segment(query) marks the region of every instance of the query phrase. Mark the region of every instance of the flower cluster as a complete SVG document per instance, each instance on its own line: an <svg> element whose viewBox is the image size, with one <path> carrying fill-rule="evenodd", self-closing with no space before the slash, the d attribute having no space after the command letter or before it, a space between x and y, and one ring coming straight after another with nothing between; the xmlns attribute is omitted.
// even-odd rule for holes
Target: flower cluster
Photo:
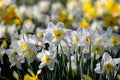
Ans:
<svg viewBox="0 0 120 80"><path fill-rule="evenodd" d="M101 79L99 80L106 79L110 80L115 79L120 79L120 39L119 31L120 21L120 6L119 1L111 0L94 0L96 1L88 0L67 0L66 2L43 0L38 2L38 3L31 6L21 5L16 4L20 1L14 0L2 0L0 3L0 61L0 75L9 79L24 80L62 80L60 79L71 80L75 79L78 80L95 80L99 78ZM12 77L8 74L13 74Z"/></svg>

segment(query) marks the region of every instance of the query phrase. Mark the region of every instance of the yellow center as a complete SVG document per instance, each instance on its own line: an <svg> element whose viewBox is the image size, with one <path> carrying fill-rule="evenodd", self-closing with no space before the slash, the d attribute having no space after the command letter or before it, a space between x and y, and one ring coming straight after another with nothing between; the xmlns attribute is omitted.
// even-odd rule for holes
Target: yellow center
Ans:
<svg viewBox="0 0 120 80"><path fill-rule="evenodd" d="M99 55L103 53L103 49L102 46L98 45L94 45L96 46L93 46L92 51L97 54L99 54Z"/></svg>
<svg viewBox="0 0 120 80"><path fill-rule="evenodd" d="M89 36L85 36L84 39L86 43L90 43L91 42L91 38Z"/></svg>
<svg viewBox="0 0 120 80"><path fill-rule="evenodd" d="M79 42L79 39L77 35L74 35L73 38L73 40L75 44Z"/></svg>
<svg viewBox="0 0 120 80"><path fill-rule="evenodd" d="M17 55L17 52L15 51L13 51L12 55L15 56Z"/></svg>
<svg viewBox="0 0 120 80"><path fill-rule="evenodd" d="M55 29L54 32L53 30L54 36L57 40L61 40L64 36L64 31L62 29L58 28L59 29Z"/></svg>
<svg viewBox="0 0 120 80"><path fill-rule="evenodd" d="M41 40L42 40L44 36L42 32L38 32L40 33L37 33L37 37Z"/></svg>
<svg viewBox="0 0 120 80"><path fill-rule="evenodd" d="M113 71L114 67L111 63L107 63L103 66L105 67L105 70L107 73L111 73Z"/></svg>
<svg viewBox="0 0 120 80"><path fill-rule="evenodd" d="M21 42L20 45L19 45L21 50L24 51L28 50L29 47L27 43L25 42Z"/></svg>
<svg viewBox="0 0 120 80"><path fill-rule="evenodd" d="M33 58L35 55L35 51L30 49L29 50L25 52L26 58L28 59L29 58Z"/></svg>
<svg viewBox="0 0 120 80"><path fill-rule="evenodd" d="M42 59L42 62L46 63L44 64L49 64L51 61L51 57L48 55L44 55Z"/></svg>
<svg viewBox="0 0 120 80"><path fill-rule="evenodd" d="M116 46L120 44L120 39L116 37L112 37L110 40L113 46Z"/></svg>

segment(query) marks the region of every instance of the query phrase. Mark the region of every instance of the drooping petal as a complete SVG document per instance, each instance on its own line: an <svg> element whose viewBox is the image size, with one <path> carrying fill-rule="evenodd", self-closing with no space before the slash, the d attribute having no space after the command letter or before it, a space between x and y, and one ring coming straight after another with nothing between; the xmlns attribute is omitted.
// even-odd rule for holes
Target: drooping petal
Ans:
<svg viewBox="0 0 120 80"><path fill-rule="evenodd" d="M115 65L120 63L120 58L114 58L113 61Z"/></svg>
<svg viewBox="0 0 120 80"><path fill-rule="evenodd" d="M48 65L49 70L53 70L54 68L54 63L53 62L49 64Z"/></svg>
<svg viewBox="0 0 120 80"><path fill-rule="evenodd" d="M103 70L99 68L101 67L99 66L94 69L95 72L100 74L103 73Z"/></svg>
<svg viewBox="0 0 120 80"><path fill-rule="evenodd" d="M40 63L39 68L43 68L45 65L45 63L41 62L41 65Z"/></svg>
<svg viewBox="0 0 120 80"><path fill-rule="evenodd" d="M109 55L110 54L106 52L103 54L102 61L103 64L108 61L112 61L112 57Z"/></svg>

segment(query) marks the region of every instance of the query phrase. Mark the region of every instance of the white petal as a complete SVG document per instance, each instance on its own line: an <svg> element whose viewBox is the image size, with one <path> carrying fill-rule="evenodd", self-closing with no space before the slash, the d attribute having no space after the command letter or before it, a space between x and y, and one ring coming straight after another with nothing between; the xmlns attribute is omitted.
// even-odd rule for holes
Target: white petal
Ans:
<svg viewBox="0 0 120 80"><path fill-rule="evenodd" d="M52 23L54 22L49 22L47 28L54 28L56 26Z"/></svg>
<svg viewBox="0 0 120 80"><path fill-rule="evenodd" d="M49 70L53 70L54 68L54 63L53 62L49 64L48 65Z"/></svg>
<svg viewBox="0 0 120 80"><path fill-rule="evenodd" d="M40 61L41 59L42 58L44 54L41 52L37 54L37 57Z"/></svg>
<svg viewBox="0 0 120 80"><path fill-rule="evenodd" d="M109 55L110 54L106 52L103 54L102 61L104 63L108 61L112 61L112 57Z"/></svg>
<svg viewBox="0 0 120 80"><path fill-rule="evenodd" d="M56 26L56 27L60 28L64 28L64 24L60 22L58 22Z"/></svg>
<svg viewBox="0 0 120 80"><path fill-rule="evenodd" d="M42 61L41 64L40 63L39 68L43 68L45 65Z"/></svg>
<svg viewBox="0 0 120 80"><path fill-rule="evenodd" d="M113 61L115 65L120 63L120 58L114 58Z"/></svg>
<svg viewBox="0 0 120 80"><path fill-rule="evenodd" d="M103 70L100 70L100 66L98 67L96 67L94 71L97 73L101 74L102 72L103 74Z"/></svg>
<svg viewBox="0 0 120 80"><path fill-rule="evenodd" d="M100 67L100 63L98 63L97 62L96 67Z"/></svg>

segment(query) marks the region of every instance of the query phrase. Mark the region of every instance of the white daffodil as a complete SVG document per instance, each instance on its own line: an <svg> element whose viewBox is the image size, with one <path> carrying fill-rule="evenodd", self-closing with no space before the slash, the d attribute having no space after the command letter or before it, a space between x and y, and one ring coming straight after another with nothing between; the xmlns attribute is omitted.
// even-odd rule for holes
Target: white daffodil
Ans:
<svg viewBox="0 0 120 80"><path fill-rule="evenodd" d="M94 44L93 46L92 44L92 48L91 52L92 50L92 55L96 55L95 56L97 60L101 55L102 57L102 53L103 54L105 49L104 46L103 46L99 44Z"/></svg>
<svg viewBox="0 0 120 80"><path fill-rule="evenodd" d="M90 47L93 43L94 41L94 37L96 33L96 32L89 29L83 29L79 28L78 31L78 35L81 35L79 36L80 38L80 44L83 48L83 53L89 53L90 49Z"/></svg>
<svg viewBox="0 0 120 80"><path fill-rule="evenodd" d="M38 49L40 50L45 47L44 43L38 39L35 35L30 35L32 34L26 36L26 42L27 42L33 45Z"/></svg>
<svg viewBox="0 0 120 80"><path fill-rule="evenodd" d="M38 4L38 5L40 12L47 12L49 10L50 6L50 1L40 1Z"/></svg>
<svg viewBox="0 0 120 80"><path fill-rule="evenodd" d="M24 33L32 33L34 31L35 25L32 21L33 20L29 19L25 21L24 21L21 32Z"/></svg>
<svg viewBox="0 0 120 80"><path fill-rule="evenodd" d="M18 39L19 35L17 29L15 25L11 25L13 26L7 26L7 32L11 38L11 42L12 41L16 39Z"/></svg>
<svg viewBox="0 0 120 80"><path fill-rule="evenodd" d="M39 40L42 41L44 40L44 37L45 29L36 28L36 35Z"/></svg>
<svg viewBox="0 0 120 80"><path fill-rule="evenodd" d="M48 43L60 43L61 41L62 40L66 42L67 42L65 38L67 34L68 35L69 35L71 31L72 30L68 30L64 28L64 24L60 22L59 22L55 25L51 22L49 22L48 25L47 30L46 28L45 39L46 41L47 39Z"/></svg>
<svg viewBox="0 0 120 80"><path fill-rule="evenodd" d="M120 36L117 34L114 33L109 36L111 37L108 37L108 43L107 41L108 47L108 49L114 53L116 55L118 52L120 48Z"/></svg>
<svg viewBox="0 0 120 80"><path fill-rule="evenodd" d="M21 67L21 63L24 63L24 59L25 60L22 54L21 56L19 53L18 54L16 50L12 49L7 49L6 52L7 56L8 54L9 60L11 64L10 68L13 66L15 66L20 69L23 69Z"/></svg>
<svg viewBox="0 0 120 80"><path fill-rule="evenodd" d="M36 58L37 50L38 50L32 43L31 45L32 41L31 43L29 42L28 44L28 39L26 35L20 35L20 40L13 41L10 47L16 50L18 54L19 53L21 55L25 55L23 56L27 59L28 63L34 62L32 61Z"/></svg>
<svg viewBox="0 0 120 80"><path fill-rule="evenodd" d="M120 62L120 58L116 58L112 59L113 58L109 55L110 54L106 52L103 54L102 61L96 65L95 72L101 74L105 72L108 78L108 75L113 74L110 76L114 76L115 77L116 76L117 68L117 64L119 64Z"/></svg>
<svg viewBox="0 0 120 80"><path fill-rule="evenodd" d="M92 31L93 30L98 31L96 32L102 31L102 22L100 20L100 22L95 20L91 25L90 27Z"/></svg>
<svg viewBox="0 0 120 80"><path fill-rule="evenodd" d="M54 63L58 63L57 59L54 58L56 57L55 54L48 52L50 51L44 50L43 51L37 54L38 61L39 59L41 62L39 66L39 68L44 68L42 67L46 66L51 70L55 69L54 68Z"/></svg>

